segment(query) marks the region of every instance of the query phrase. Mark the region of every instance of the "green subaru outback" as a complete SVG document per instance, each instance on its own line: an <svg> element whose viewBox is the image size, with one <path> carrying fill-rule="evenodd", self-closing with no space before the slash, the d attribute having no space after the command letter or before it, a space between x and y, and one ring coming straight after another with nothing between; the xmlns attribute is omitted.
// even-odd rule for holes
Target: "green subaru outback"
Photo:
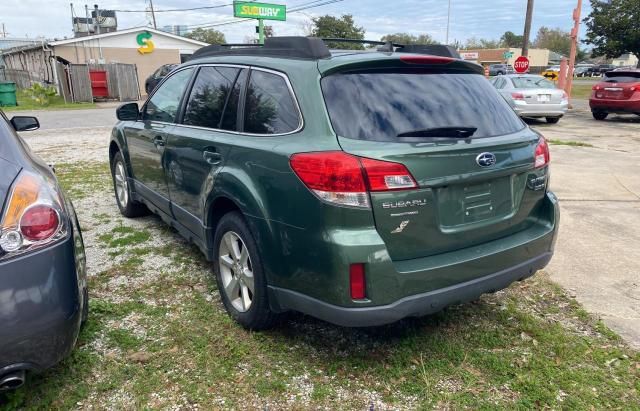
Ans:
<svg viewBox="0 0 640 411"><path fill-rule="evenodd" d="M342 326L374 326L435 312L451 304L468 301L528 277L547 264L553 253L559 218L558 200L549 190L549 147L542 136L525 125L483 76L481 66L460 60L449 47L384 45L374 52L330 51L320 38L283 37L267 39L264 46L209 46L198 51L190 61L171 71L140 109L132 102L117 109L118 123L112 131L109 154L118 208L128 218L152 211L196 245L211 260L223 304L231 316L248 329L265 329L281 313L292 309Z"/></svg>

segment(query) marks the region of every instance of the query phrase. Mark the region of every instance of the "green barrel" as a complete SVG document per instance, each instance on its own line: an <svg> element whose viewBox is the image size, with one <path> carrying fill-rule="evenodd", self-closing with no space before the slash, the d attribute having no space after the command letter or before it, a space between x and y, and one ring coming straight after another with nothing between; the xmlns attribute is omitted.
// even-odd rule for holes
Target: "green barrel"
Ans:
<svg viewBox="0 0 640 411"><path fill-rule="evenodd" d="M0 82L0 106L17 106L16 91L16 84L12 82Z"/></svg>

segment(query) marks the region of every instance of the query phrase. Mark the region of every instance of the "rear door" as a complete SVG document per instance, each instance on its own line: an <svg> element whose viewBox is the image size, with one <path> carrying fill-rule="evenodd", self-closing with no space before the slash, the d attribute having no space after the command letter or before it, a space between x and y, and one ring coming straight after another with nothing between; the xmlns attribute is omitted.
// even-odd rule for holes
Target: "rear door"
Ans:
<svg viewBox="0 0 640 411"><path fill-rule="evenodd" d="M136 192L140 194L166 214L171 214L168 189L164 171L165 161L165 146L173 128L184 93L194 71L194 67L189 67L174 74L161 85L143 107L141 120L127 123L124 129L127 140L130 161Z"/></svg>
<svg viewBox="0 0 640 411"><path fill-rule="evenodd" d="M604 86L602 91L598 90L596 94L598 98L617 100L628 100L635 94L633 93L640 91L640 71L611 71L606 74L606 78L604 80Z"/></svg>
<svg viewBox="0 0 640 411"><path fill-rule="evenodd" d="M322 81L322 87L332 124L344 151L358 156L405 164L418 184L419 189L378 193L371 193L372 206L377 230L385 242L392 259L401 260L423 257L467 247L499 238L527 228L537 203L543 198L544 191L527 190L527 180L533 169L534 150L539 137L527 128L503 99L481 75L422 69L386 69L355 71L327 76ZM475 129L471 138L462 138L454 128Z"/></svg>
<svg viewBox="0 0 640 411"><path fill-rule="evenodd" d="M202 237L204 233L203 221L207 197L213 186L217 173L222 167L229 151L228 139L236 136L232 133L237 131L238 109L241 88L247 76L248 69L239 67L221 66L203 66L199 70L185 105L185 109L181 119L169 137L166 150L167 178L173 213L178 220L195 234Z"/></svg>

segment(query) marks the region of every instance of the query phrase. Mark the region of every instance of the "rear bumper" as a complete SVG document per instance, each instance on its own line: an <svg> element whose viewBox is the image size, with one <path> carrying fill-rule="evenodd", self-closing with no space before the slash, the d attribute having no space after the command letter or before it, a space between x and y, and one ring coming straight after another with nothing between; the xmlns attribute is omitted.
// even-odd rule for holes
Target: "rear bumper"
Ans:
<svg viewBox="0 0 640 411"><path fill-rule="evenodd" d="M632 100L615 100L595 99L591 98L589 102L590 107L592 111L599 111L619 113L640 113L640 99Z"/></svg>
<svg viewBox="0 0 640 411"><path fill-rule="evenodd" d="M52 366L68 354L74 345L79 331L81 319L82 301L76 266L76 245L74 241L74 235L70 235L66 240L36 252L0 263L0 375L19 369L41 370Z"/></svg>
<svg viewBox="0 0 640 411"><path fill-rule="evenodd" d="M294 291L272 287L271 290L280 304L294 310L299 311L341 326L356 327L377 326L395 322L405 317L418 317L438 312L450 305L462 303L474 300L485 293L498 291L507 287L515 281L522 280L531 276L538 270L546 266L552 256L553 252L546 252L541 255L517 265L480 278L433 291L407 297L388 305L358 308L347 308L329 304L324 302Z"/></svg>
<svg viewBox="0 0 640 411"><path fill-rule="evenodd" d="M553 255L559 220L559 208L557 198L550 191L546 196L537 222L527 229L507 237L459 250L422 258L394 262L387 260L382 252L376 252L376 260L370 259L366 267L368 300L337 303L279 286L269 286L272 309L277 311L296 310L341 326L373 326L387 324L406 317L427 315L438 311L449 305L460 303L475 299L482 294L503 289L513 282L527 278L546 265ZM338 283L332 287L348 295L348 284Z"/></svg>
<svg viewBox="0 0 640 411"><path fill-rule="evenodd" d="M561 117L567 113L568 107L568 103L563 103L561 104L521 104L523 105L516 104L514 109L519 116L524 117Z"/></svg>

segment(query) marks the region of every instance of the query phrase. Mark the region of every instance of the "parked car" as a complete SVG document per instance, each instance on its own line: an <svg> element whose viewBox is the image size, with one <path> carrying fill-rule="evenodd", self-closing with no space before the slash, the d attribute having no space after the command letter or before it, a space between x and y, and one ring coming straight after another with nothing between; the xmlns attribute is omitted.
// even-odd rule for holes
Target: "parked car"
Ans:
<svg viewBox="0 0 640 411"><path fill-rule="evenodd" d="M503 75L515 73L515 72L514 68L510 65L506 64L494 64L489 66L489 75L492 76Z"/></svg>
<svg viewBox="0 0 640 411"><path fill-rule="evenodd" d="M631 113L640 115L640 69L619 69L613 71L607 72L603 80L593 86L589 102L593 117L597 120L603 120L607 117L609 113Z"/></svg>
<svg viewBox="0 0 640 411"><path fill-rule="evenodd" d="M613 70L617 68L616 66L609 64L601 64L590 67L590 68L587 73L591 76L602 76L608 72Z"/></svg>
<svg viewBox="0 0 640 411"><path fill-rule="evenodd" d="M589 75L591 67L589 66L576 66L574 70L574 76L579 77L585 77Z"/></svg>
<svg viewBox="0 0 640 411"><path fill-rule="evenodd" d="M51 168L32 152L16 131L27 131L39 128L38 120L33 117L16 116L9 120L0 110L0 208L0 268L0 391L16 388L25 382L25 371L38 371L51 367L68 354L74 346L81 326L88 314L85 257L82 236L73 206L59 185Z"/></svg>
<svg viewBox="0 0 640 411"><path fill-rule="evenodd" d="M563 90L556 88L555 84L542 76L536 75L519 75L515 74L493 78L491 82L494 86L507 101L519 116L531 118L545 118L548 123L557 123L560 119L568 111L568 96Z"/></svg>
<svg viewBox="0 0 640 411"><path fill-rule="evenodd" d="M388 52L354 53L350 51L330 51L321 39L301 37L269 38L263 47L205 47L167 77L141 108L135 102L120 106L108 151L118 206L123 216L134 217L151 210L199 247L212 263L222 301L230 316L250 330L269 327L280 312L295 310L342 326L374 326L435 312L449 305L472 300L530 276L547 264L553 253L559 215L557 198L548 190L549 150L544 137L527 127L485 78L479 65L451 57L434 49L426 56L417 45Z"/></svg>
<svg viewBox="0 0 640 411"><path fill-rule="evenodd" d="M553 72L560 72L560 65L554 65L549 67L544 71Z"/></svg>
<svg viewBox="0 0 640 411"><path fill-rule="evenodd" d="M146 79L145 84L145 90L148 96L169 72L179 65L177 64L165 64L159 68L150 76Z"/></svg>

